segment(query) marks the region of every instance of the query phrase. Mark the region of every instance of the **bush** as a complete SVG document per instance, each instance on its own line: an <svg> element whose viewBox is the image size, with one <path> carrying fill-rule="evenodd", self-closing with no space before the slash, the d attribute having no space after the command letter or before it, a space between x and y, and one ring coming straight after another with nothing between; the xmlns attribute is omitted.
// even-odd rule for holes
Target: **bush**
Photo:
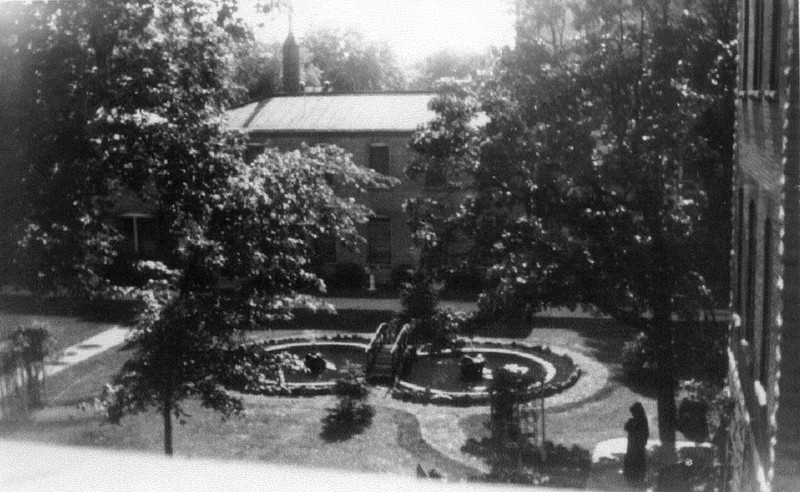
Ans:
<svg viewBox="0 0 800 492"><path fill-rule="evenodd" d="M33 321L27 325L19 326L9 337L13 353L17 356L27 376L27 386L28 400L31 407L36 408L43 408L45 399L44 390L44 359L53 351L54 341L49 331L50 327L46 322Z"/></svg>
<svg viewBox="0 0 800 492"><path fill-rule="evenodd" d="M709 405L705 402L692 398L684 398L680 403L677 414L676 428L681 432L689 439L696 442L704 442L708 437L708 428L707 413L709 409Z"/></svg>
<svg viewBox="0 0 800 492"><path fill-rule="evenodd" d="M349 368L349 376L336 380L334 392L340 399L335 406L328 409L328 413L322 420L323 427L321 435L326 441L342 441L362 432L371 425L375 412L374 407L364 401L368 398L369 391L363 380L359 378L360 368L352 364Z"/></svg>
<svg viewBox="0 0 800 492"><path fill-rule="evenodd" d="M435 286L432 278L426 276L420 272L415 272L412 277L410 282L405 284L401 293L401 304L403 308L401 315L401 323L407 322L413 319L424 320L432 318L437 313L437 306L439 299L439 293Z"/></svg>
<svg viewBox="0 0 800 492"><path fill-rule="evenodd" d="M430 344L432 352L437 353L444 349L453 347L457 336L460 330L460 326L464 319L465 315L449 310L438 310L434 314L427 318L417 318L412 320L411 323L413 330L409 338L409 343L413 345Z"/></svg>
<svg viewBox="0 0 800 492"><path fill-rule="evenodd" d="M411 282L413 275L413 267L408 264L400 264L393 267L390 273L390 287L397 289L402 289L407 284Z"/></svg>
<svg viewBox="0 0 800 492"><path fill-rule="evenodd" d="M368 396L369 390L367 386L362 382L353 378L343 378L337 380L334 387L334 394L335 394L341 397L347 397L358 400L363 400Z"/></svg>
<svg viewBox="0 0 800 492"><path fill-rule="evenodd" d="M676 379L701 379L716 385L721 383L727 373L727 362L725 354L725 331L719 326L709 323L679 323L676 327L674 350L675 354ZM655 389L658 382L657 348L650 338L644 333L639 333L634 340L626 343L623 349L623 359L622 363L624 376L630 382Z"/></svg>
<svg viewBox="0 0 800 492"><path fill-rule="evenodd" d="M50 332L50 325L44 322L34 320L27 325L19 326L9 337L12 343L12 350L19 356L26 365L36 364L42 362L51 352L54 342Z"/></svg>
<svg viewBox="0 0 800 492"><path fill-rule="evenodd" d="M543 442L543 451L536 445L526 442L518 446L510 446L511 441L497 442L488 437L478 441L470 437L462 448L463 452L484 458L492 468L490 473L475 478L474 480L498 483L511 483L560 487L584 488L591 465L591 452L576 445L569 447L548 441Z"/></svg>
<svg viewBox="0 0 800 492"><path fill-rule="evenodd" d="M445 288L448 292L457 293L463 293L476 294L482 291L485 283L483 274L479 269L463 267L448 272L445 276Z"/></svg>
<svg viewBox="0 0 800 492"><path fill-rule="evenodd" d="M341 289L361 289L366 287L369 281L369 276L364 266L354 263L341 263L335 265L333 273L329 279L325 279L329 287Z"/></svg>

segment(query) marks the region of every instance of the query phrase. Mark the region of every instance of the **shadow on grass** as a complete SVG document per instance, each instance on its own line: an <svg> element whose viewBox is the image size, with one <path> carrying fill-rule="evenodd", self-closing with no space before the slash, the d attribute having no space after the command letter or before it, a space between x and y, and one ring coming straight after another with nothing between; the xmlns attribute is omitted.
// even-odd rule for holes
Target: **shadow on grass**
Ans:
<svg viewBox="0 0 800 492"><path fill-rule="evenodd" d="M323 428L320 434L321 438L327 442L345 441L366 430L372 423L375 412L374 406L349 397L342 397L334 407L328 408L328 413L322 420Z"/></svg>
<svg viewBox="0 0 800 492"><path fill-rule="evenodd" d="M73 316L88 321L128 324L133 322L140 306L136 301L91 300L63 297L39 297L21 294L6 294L0 296L0 311L13 314L51 316Z"/></svg>
<svg viewBox="0 0 800 492"><path fill-rule="evenodd" d="M393 311L375 310L355 310L339 309L336 314L321 312L300 311L296 313L295 318L291 321L277 321L264 326L262 330L293 330L312 329L325 331L350 332L373 332L379 324L390 320L397 313Z"/></svg>
<svg viewBox="0 0 800 492"><path fill-rule="evenodd" d="M527 321L497 322L485 324L474 331L474 335L488 337L517 338L523 339L528 337L538 329L561 329L570 330L587 337L605 336L626 330L619 325L619 323L608 317L594 316L579 312L574 312L564 309L558 310L554 309L536 316L533 320Z"/></svg>

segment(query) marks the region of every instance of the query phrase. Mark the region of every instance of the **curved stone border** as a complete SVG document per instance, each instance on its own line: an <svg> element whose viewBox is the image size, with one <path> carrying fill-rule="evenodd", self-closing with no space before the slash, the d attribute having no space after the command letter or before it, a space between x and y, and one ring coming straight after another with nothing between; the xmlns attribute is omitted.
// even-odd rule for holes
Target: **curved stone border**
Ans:
<svg viewBox="0 0 800 492"><path fill-rule="evenodd" d="M581 370L574 362L571 357L554 353L549 347L540 345L533 345L516 342L505 343L501 342L480 342L475 349L516 349L515 352L529 355L542 354L565 359L573 366L573 370L565 380L553 382L537 383L533 384L525 396L525 402L538 398L551 396L562 392L576 383L581 374ZM456 392L449 392L421 387L401 380L393 391L392 396L397 399L408 402L455 406L489 405L489 392L474 393Z"/></svg>
<svg viewBox="0 0 800 492"><path fill-rule="evenodd" d="M316 343L327 344L337 344L355 346L364 346L365 350L371 338L359 335L345 335L337 334L330 336L324 336L311 338L307 337L295 337L260 340L251 343L264 345L266 351L278 351L285 347L300 345L312 345ZM265 386L257 392L248 392L252 394L258 394L268 396L308 397L332 394L336 381L297 383L285 383L281 385L277 381L272 385Z"/></svg>
<svg viewBox="0 0 800 492"><path fill-rule="evenodd" d="M533 384L525 397L525 401L551 396L562 392L576 383L581 374L581 370L568 355L556 354L548 346L527 344L518 342L500 342L482 341L471 347L464 347L468 350L495 349L499 351L512 351L519 355L533 357L538 364L543 362L555 368L552 363L544 359L538 360L542 354L549 356L563 358L573 366L573 370L565 380L553 382L549 377L543 386L540 382ZM452 406L472 406L489 404L489 392L472 393L432 390L400 380L392 390L392 397L398 400L415 403L427 403ZM268 385L251 394L270 396L306 397L332 394L335 381L315 383L291 383ZM265 345L267 350L278 350L283 347L300 344L309 345L316 343L341 343L349 345L368 345L371 338L359 335L345 335L337 334L332 336L310 337L294 337L262 340L252 343Z"/></svg>

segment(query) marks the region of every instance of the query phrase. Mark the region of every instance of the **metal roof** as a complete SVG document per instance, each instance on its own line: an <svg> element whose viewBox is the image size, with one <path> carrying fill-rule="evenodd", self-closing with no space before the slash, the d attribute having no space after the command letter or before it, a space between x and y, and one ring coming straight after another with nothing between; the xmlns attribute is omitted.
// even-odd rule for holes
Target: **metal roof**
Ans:
<svg viewBox="0 0 800 492"><path fill-rule="evenodd" d="M316 93L290 96L277 96L228 111L228 127L248 132L368 132L385 131L410 132L434 118L435 113L428 108L428 103L435 94L431 93L365 93L357 94Z"/></svg>

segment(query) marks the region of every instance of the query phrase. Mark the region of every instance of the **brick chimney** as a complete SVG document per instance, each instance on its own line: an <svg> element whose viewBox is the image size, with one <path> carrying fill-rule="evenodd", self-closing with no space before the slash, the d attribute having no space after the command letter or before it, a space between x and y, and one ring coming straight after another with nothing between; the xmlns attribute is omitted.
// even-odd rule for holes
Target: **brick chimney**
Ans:
<svg viewBox="0 0 800 492"><path fill-rule="evenodd" d="M283 92L287 94L296 94L300 92L300 71L299 48L291 31L291 29L283 45Z"/></svg>

